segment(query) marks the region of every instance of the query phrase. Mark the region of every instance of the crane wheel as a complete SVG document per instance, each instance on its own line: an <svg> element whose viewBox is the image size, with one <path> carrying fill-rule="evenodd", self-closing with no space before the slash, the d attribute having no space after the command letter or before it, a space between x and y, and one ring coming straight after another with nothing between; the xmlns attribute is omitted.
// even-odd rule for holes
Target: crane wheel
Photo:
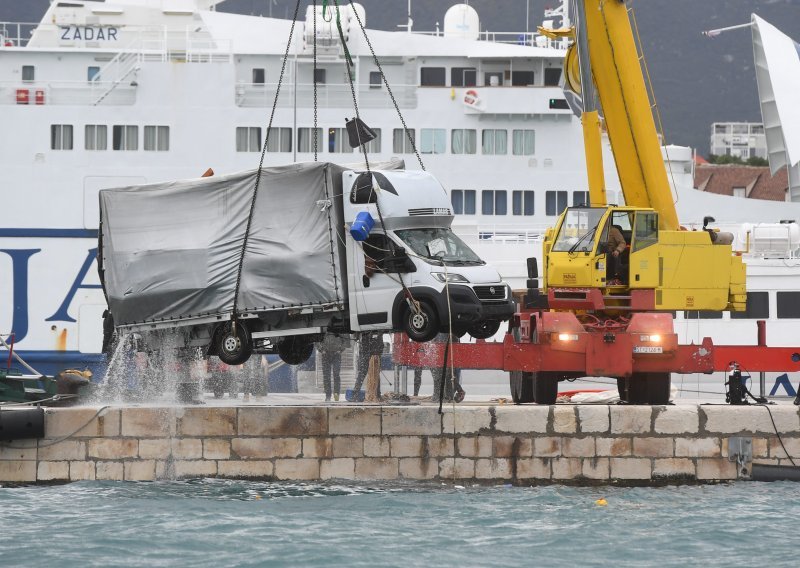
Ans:
<svg viewBox="0 0 800 568"><path fill-rule="evenodd" d="M533 373L518 371L511 371L509 374L510 387L512 400L515 404L521 404L530 403L535 402L533 388Z"/></svg>
<svg viewBox="0 0 800 568"><path fill-rule="evenodd" d="M532 384L534 397L537 404L550 405L555 404L558 392L559 375L551 372L541 372L531 373L533 376Z"/></svg>
<svg viewBox="0 0 800 568"><path fill-rule="evenodd" d="M669 403L670 395L671 377L670 373L634 373L630 378L617 378L617 384L620 396L620 400L629 404L650 405L663 405Z"/></svg>

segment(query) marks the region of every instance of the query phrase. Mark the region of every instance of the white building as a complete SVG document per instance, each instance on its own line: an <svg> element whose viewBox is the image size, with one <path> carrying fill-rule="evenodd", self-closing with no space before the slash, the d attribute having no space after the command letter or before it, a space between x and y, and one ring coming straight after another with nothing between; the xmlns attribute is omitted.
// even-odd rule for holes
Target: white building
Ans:
<svg viewBox="0 0 800 568"><path fill-rule="evenodd" d="M762 123L732 122L718 122L711 125L710 148L710 153L714 155L727 155L737 157L746 160L752 157L767 158L767 147L764 127Z"/></svg>

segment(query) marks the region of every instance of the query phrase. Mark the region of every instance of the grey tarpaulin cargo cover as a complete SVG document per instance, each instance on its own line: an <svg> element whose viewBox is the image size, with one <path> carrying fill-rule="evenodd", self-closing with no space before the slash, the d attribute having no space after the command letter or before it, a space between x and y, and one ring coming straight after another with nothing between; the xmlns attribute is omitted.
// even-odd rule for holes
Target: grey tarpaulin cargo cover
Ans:
<svg viewBox="0 0 800 568"><path fill-rule="evenodd" d="M232 312L238 265L256 177L256 169L228 175L100 191L101 230L100 235L99 268L108 303L117 326L159 320L175 320ZM321 304L344 304L347 298L344 259L341 173L346 168L328 163L304 163L263 169L243 269L237 309L241 311L262 311Z"/></svg>

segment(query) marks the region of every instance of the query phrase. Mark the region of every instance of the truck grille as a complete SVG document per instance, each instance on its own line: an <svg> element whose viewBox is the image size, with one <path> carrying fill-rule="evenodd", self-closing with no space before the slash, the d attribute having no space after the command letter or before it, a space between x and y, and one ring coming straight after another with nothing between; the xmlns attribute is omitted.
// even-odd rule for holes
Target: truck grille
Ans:
<svg viewBox="0 0 800 568"><path fill-rule="evenodd" d="M482 301L505 300L507 292L507 286L500 284L487 286L475 286L474 291L477 297Z"/></svg>
<svg viewBox="0 0 800 568"><path fill-rule="evenodd" d="M452 215L451 209L447 208L410 208L408 211L409 216L423 216L446 215Z"/></svg>

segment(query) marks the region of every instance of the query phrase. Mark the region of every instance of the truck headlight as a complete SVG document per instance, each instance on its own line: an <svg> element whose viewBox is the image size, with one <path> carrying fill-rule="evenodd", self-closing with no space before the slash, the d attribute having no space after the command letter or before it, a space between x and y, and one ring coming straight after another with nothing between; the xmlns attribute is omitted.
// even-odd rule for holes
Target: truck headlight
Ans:
<svg viewBox="0 0 800 568"><path fill-rule="evenodd" d="M431 271L431 275L439 281L443 283L469 283L468 279L461 275L456 273L432 272Z"/></svg>
<svg viewBox="0 0 800 568"><path fill-rule="evenodd" d="M641 335L640 337L640 341L644 342L659 343L661 342L661 335L657 334L652 334L650 335Z"/></svg>

